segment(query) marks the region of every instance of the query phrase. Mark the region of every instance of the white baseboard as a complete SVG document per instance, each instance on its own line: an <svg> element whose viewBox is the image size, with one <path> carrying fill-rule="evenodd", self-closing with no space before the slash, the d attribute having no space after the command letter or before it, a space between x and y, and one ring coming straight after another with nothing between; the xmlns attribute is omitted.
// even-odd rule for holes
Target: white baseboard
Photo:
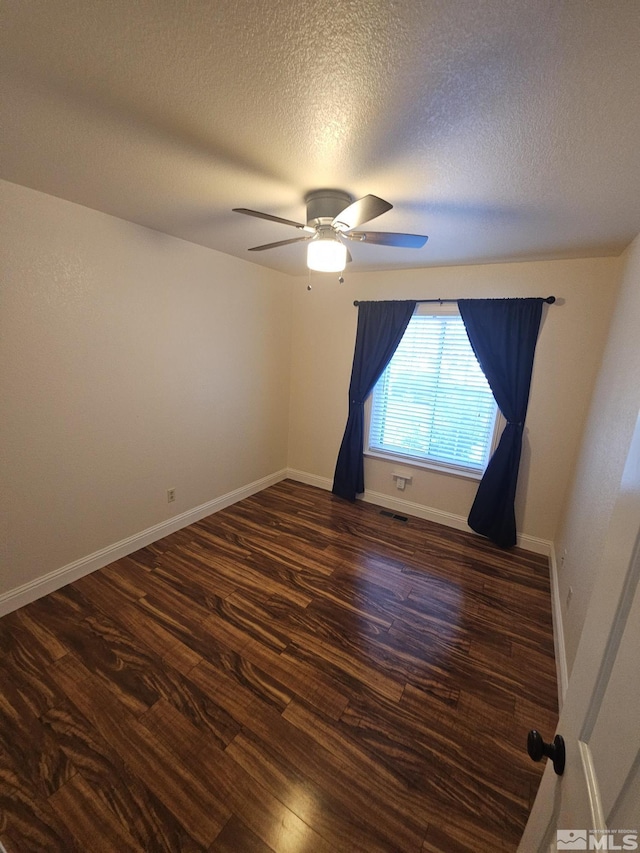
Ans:
<svg viewBox="0 0 640 853"><path fill-rule="evenodd" d="M465 517L375 491L366 490L361 499L365 502L371 503L404 514L421 518L459 530L473 533ZM549 557L552 545L550 541L524 534L517 534L517 545L526 550ZM332 480L293 469L286 469L288 478L330 491L332 487Z"/></svg>
<svg viewBox="0 0 640 853"><path fill-rule="evenodd" d="M322 477L295 469L288 468L286 474L287 478L328 491L332 491L333 482L331 479Z"/></svg>
<svg viewBox="0 0 640 853"><path fill-rule="evenodd" d="M552 543L549 559L550 569L551 597L554 643L558 688L559 710L562 710L569 680L563 624L562 609L560 596L558 570L555 548Z"/></svg>
<svg viewBox="0 0 640 853"><path fill-rule="evenodd" d="M280 471L244 486L160 523L53 571L0 595L0 617L7 614L84 576L140 549L174 532L200 520L264 489L286 478L287 470Z"/></svg>

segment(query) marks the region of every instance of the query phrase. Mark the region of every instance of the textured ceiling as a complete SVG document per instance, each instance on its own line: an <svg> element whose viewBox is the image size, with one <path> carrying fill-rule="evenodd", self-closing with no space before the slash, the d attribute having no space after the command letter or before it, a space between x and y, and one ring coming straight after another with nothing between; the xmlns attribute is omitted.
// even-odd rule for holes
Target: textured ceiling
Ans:
<svg viewBox="0 0 640 853"><path fill-rule="evenodd" d="M634 0L339 0L335 3L259 0L10 0L4 4L0 50L3 81L0 177L292 274L304 273L304 247L295 245L250 255L247 247L297 236L289 227L231 213L231 207L247 207L304 222L304 193L315 188L338 187L357 197L373 192L395 206L367 228L429 234L429 243L420 251L350 243L356 270L619 253L640 230L640 2Z"/></svg>

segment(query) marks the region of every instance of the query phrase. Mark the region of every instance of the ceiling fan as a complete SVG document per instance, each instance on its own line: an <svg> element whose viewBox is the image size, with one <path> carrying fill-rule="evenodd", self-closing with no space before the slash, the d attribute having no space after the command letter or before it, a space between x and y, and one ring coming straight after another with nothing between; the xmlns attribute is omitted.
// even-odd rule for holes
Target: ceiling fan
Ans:
<svg viewBox="0 0 640 853"><path fill-rule="evenodd" d="M300 223L265 213L244 208L232 209L236 212L291 226L307 233L303 236L252 247L248 251L262 251L300 242L307 242L307 265L310 269L325 272L341 272L351 257L344 240L349 240L403 248L420 248L425 245L428 238L422 235L388 232L360 231L353 230L391 209L394 205L374 195L367 195L355 201L344 191L323 189L310 192L305 196L306 210L306 224Z"/></svg>

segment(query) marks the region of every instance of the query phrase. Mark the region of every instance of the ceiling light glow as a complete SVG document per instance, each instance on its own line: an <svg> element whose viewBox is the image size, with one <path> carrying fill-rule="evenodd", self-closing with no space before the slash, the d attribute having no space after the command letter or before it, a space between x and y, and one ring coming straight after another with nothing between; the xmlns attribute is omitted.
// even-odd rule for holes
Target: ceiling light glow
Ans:
<svg viewBox="0 0 640 853"><path fill-rule="evenodd" d="M321 236L317 239L310 241L307 249L307 265L309 269L321 272L340 272L345 269L347 257L347 248L336 236L331 235L326 237Z"/></svg>

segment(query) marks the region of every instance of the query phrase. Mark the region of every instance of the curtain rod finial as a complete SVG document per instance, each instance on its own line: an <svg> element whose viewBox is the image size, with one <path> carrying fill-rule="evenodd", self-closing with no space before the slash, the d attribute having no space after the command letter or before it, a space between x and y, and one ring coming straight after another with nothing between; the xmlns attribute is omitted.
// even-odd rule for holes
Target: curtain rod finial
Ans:
<svg viewBox="0 0 640 853"><path fill-rule="evenodd" d="M548 296L544 301L549 304L551 304L555 303L556 299L556 297L554 296Z"/></svg>

